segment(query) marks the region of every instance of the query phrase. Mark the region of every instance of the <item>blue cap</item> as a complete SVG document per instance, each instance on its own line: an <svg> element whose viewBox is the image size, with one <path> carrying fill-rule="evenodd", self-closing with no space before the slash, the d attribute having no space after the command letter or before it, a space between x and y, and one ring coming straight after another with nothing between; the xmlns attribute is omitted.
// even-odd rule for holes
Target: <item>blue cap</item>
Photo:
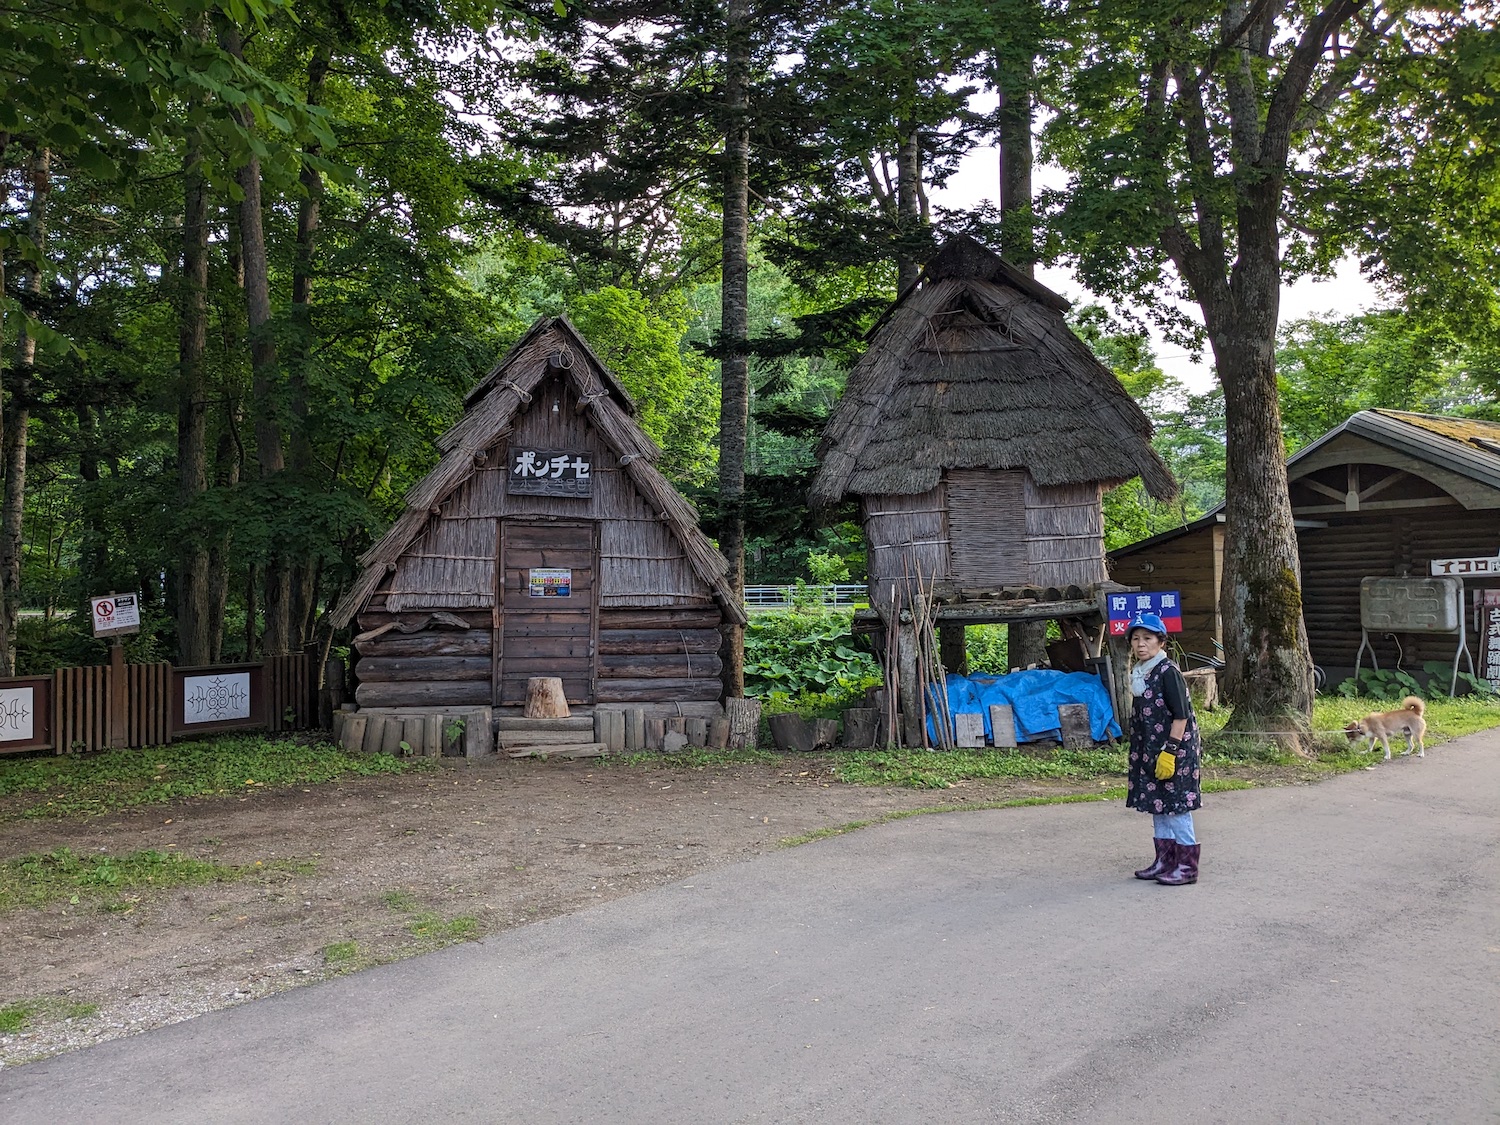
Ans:
<svg viewBox="0 0 1500 1125"><path fill-rule="evenodd" d="M1159 615L1152 613L1140 612L1132 619L1127 630L1127 637L1138 628L1145 629L1156 634L1165 639L1168 634L1165 624Z"/></svg>

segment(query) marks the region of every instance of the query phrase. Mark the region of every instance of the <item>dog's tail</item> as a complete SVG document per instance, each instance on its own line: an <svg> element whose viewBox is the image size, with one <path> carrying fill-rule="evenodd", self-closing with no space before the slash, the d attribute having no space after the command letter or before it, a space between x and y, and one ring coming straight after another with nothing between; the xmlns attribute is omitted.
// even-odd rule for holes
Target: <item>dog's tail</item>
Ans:
<svg viewBox="0 0 1500 1125"><path fill-rule="evenodd" d="M1425 711L1425 703L1420 698L1413 696L1408 696L1402 702L1402 709L1415 712L1418 716L1422 716Z"/></svg>

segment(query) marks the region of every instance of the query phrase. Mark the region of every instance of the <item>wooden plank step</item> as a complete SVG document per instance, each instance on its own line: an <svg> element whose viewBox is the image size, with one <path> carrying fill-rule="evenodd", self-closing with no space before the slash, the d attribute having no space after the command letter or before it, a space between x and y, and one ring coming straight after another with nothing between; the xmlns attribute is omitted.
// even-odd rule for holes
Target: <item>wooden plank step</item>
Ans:
<svg viewBox="0 0 1500 1125"><path fill-rule="evenodd" d="M507 747L505 751L510 758L535 757L559 757L566 758L601 757L609 753L605 743L591 742L584 743L532 745L512 747Z"/></svg>
<svg viewBox="0 0 1500 1125"><path fill-rule="evenodd" d="M495 721L496 729L501 732L511 731L520 732L593 732L594 722L592 715L575 716L565 718L543 719L529 719L517 716L500 716Z"/></svg>
<svg viewBox="0 0 1500 1125"><path fill-rule="evenodd" d="M580 744L586 741L594 740L594 732L592 726L586 731L553 731L549 730L535 731L526 731L503 729L498 732L497 743L500 747L531 745L557 745Z"/></svg>

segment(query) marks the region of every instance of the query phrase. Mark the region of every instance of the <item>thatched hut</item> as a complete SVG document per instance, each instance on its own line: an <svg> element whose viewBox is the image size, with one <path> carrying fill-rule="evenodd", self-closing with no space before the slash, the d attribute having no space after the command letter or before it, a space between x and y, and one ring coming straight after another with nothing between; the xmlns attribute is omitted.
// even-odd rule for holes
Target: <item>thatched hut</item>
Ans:
<svg viewBox="0 0 1500 1125"><path fill-rule="evenodd" d="M949 241L872 330L869 349L854 369L817 449L821 465L811 492L814 508L825 508L857 496L866 537L872 603L886 622L912 600L916 576L943 604L935 611L939 626L1098 616L1098 592L1107 578L1103 544L1102 491L1138 475L1158 499L1176 495L1176 483L1150 445L1151 423L1115 377L1069 329L1063 317L1070 304L968 237Z"/></svg>
<svg viewBox="0 0 1500 1125"><path fill-rule="evenodd" d="M744 623L744 613L726 581L727 564L698 526L696 512L654 465L661 451L636 423L633 399L565 317L540 319L466 398L464 416L437 442L442 460L407 494L405 512L361 560L362 572L332 616L339 628L357 619L357 699L362 707L520 706L532 676L560 676L571 704L715 704L722 698L720 625Z"/></svg>

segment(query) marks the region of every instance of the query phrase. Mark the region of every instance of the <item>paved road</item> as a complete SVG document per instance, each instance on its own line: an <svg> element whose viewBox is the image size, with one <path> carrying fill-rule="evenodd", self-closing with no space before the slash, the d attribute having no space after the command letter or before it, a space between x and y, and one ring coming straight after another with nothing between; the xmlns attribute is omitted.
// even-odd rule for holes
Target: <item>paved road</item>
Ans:
<svg viewBox="0 0 1500 1125"><path fill-rule="evenodd" d="M1315 787L1215 795L1200 818L1204 882L1174 890L1128 878L1147 853L1147 820L1118 806L1076 805L916 818L795 849L495 937L0 1074L0 1122L21 1123L416 1122L1164 1122L1500 1122L1500 737L1485 734Z"/></svg>

